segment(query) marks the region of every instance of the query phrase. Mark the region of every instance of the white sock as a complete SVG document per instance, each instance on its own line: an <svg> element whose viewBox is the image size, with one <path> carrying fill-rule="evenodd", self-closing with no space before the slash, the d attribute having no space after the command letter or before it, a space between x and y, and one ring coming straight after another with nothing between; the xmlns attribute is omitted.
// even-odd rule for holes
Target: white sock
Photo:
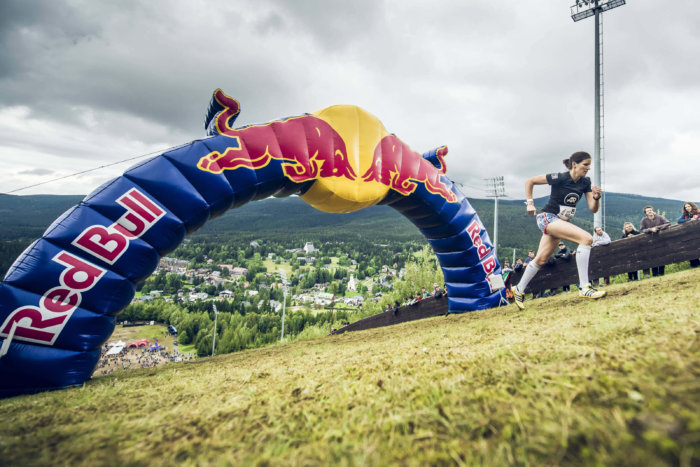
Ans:
<svg viewBox="0 0 700 467"><path fill-rule="evenodd" d="M585 287L589 282L588 269L591 246L579 245L577 249L576 256L576 261L578 272L579 278L579 282L581 287Z"/></svg>
<svg viewBox="0 0 700 467"><path fill-rule="evenodd" d="M526 267L524 271L520 281L516 287L519 292L523 293L534 276L539 272L540 268L534 261L530 261Z"/></svg>

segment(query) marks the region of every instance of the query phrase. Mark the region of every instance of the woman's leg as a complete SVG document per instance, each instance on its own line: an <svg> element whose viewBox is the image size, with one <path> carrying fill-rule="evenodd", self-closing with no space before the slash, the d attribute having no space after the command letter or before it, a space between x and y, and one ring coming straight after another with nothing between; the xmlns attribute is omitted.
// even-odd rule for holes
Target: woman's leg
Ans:
<svg viewBox="0 0 700 467"><path fill-rule="evenodd" d="M592 235L575 225L564 221L559 221L553 223L548 226L548 233L553 236L578 243L579 245L576 252L576 260L579 278L580 287L584 287L589 283L588 272L588 268L590 253L592 242Z"/></svg>
<svg viewBox="0 0 700 467"><path fill-rule="evenodd" d="M539 271L541 267L546 263L548 259L553 253L557 247L559 241L560 240L549 235L543 235L541 238L537 253L534 260L529 262L524 271L520 281L516 287L519 293L523 293L531 280ZM549 225L548 230L553 225L562 221L557 221Z"/></svg>

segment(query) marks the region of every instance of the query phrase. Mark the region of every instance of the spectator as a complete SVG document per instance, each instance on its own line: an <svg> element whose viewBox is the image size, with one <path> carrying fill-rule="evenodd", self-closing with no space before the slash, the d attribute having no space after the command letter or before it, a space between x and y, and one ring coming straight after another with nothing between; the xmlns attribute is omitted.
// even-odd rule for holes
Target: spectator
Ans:
<svg viewBox="0 0 700 467"><path fill-rule="evenodd" d="M682 214L678 221L679 224L682 223L700 218L699 207L694 203L689 201L685 203L682 209Z"/></svg>
<svg viewBox="0 0 700 467"><path fill-rule="evenodd" d="M444 295L444 291L441 289L437 283L434 283L434 291L433 296L436 298L440 298Z"/></svg>
<svg viewBox="0 0 700 467"><path fill-rule="evenodd" d="M623 238L627 238L641 234L636 230L631 222L625 222L623 228L622 234ZM640 280L639 279L638 271L627 272L628 276L628 281Z"/></svg>
<svg viewBox="0 0 700 467"><path fill-rule="evenodd" d="M524 265L524 264L521 258L517 258L514 267L514 271L517 272L521 271L523 269Z"/></svg>
<svg viewBox="0 0 700 467"><path fill-rule="evenodd" d="M656 233L669 227L670 223L665 217L654 212L654 208L649 205L644 207L644 212L646 216L641 220L641 225L640 230L644 233Z"/></svg>
<svg viewBox="0 0 700 467"><path fill-rule="evenodd" d="M641 219L641 232L649 234L654 234L669 227L670 223L664 216L656 214L652 206L649 205L644 207L644 212L647 216ZM665 265L654 267L651 268L652 276L663 276L665 272Z"/></svg>
<svg viewBox="0 0 700 467"><path fill-rule="evenodd" d="M524 262L524 265L526 265L535 258L535 254L533 250L528 250L528 254Z"/></svg>
<svg viewBox="0 0 700 467"><path fill-rule="evenodd" d="M603 228L596 226L594 230L592 247L608 245L612 242L608 234L601 229Z"/></svg>
<svg viewBox="0 0 700 467"><path fill-rule="evenodd" d="M394 303L394 305L392 309L393 315L396 316L400 307L401 306L397 300L395 300Z"/></svg>
<svg viewBox="0 0 700 467"><path fill-rule="evenodd" d="M694 220L698 220L700 218L699 207L694 203L689 201L684 204L681 217L677 220L679 224ZM694 259L690 261L690 267L696 267L700 266L700 259Z"/></svg>
<svg viewBox="0 0 700 467"><path fill-rule="evenodd" d="M560 241L558 245L558 251L555 252L554 257L557 259L561 259L566 262L570 261L572 255L568 248L563 241Z"/></svg>
<svg viewBox="0 0 700 467"><path fill-rule="evenodd" d="M514 270L510 267L510 262L506 261L504 261L503 268L502 267L502 272L509 272Z"/></svg>
<svg viewBox="0 0 700 467"><path fill-rule="evenodd" d="M612 242L608 234L602 230L602 228L597 225L594 229L593 240L592 247L609 245ZM609 275L604 278L604 284L609 286L610 280ZM595 278L594 282L599 285L599 280Z"/></svg>
<svg viewBox="0 0 700 467"><path fill-rule="evenodd" d="M431 296L430 292L427 291L425 287L422 287L422 297L423 299L431 297Z"/></svg>
<svg viewBox="0 0 700 467"><path fill-rule="evenodd" d="M558 245L558 249L553 256L557 259L561 259L566 262L569 262L571 259L571 253L568 248L563 241L560 241ZM562 288L563 291L570 291L570 285L564 285Z"/></svg>
<svg viewBox="0 0 700 467"><path fill-rule="evenodd" d="M622 234L623 238L629 238L627 237L638 235L640 232L634 228L634 225L630 222L625 222L623 228Z"/></svg>

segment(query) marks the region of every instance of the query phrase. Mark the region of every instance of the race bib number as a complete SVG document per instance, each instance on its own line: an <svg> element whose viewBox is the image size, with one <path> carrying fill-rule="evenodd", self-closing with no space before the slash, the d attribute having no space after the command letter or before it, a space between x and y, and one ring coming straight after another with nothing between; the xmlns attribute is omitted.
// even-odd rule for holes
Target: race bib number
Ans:
<svg viewBox="0 0 700 467"><path fill-rule="evenodd" d="M560 219L568 221L574 217L576 211L576 207L562 205L559 206L560 210L558 216Z"/></svg>

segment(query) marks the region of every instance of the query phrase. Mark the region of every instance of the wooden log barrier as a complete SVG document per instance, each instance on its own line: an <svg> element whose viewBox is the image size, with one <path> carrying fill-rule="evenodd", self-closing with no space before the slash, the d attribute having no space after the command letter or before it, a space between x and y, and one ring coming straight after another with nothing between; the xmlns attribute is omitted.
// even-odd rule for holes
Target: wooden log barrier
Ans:
<svg viewBox="0 0 700 467"><path fill-rule="evenodd" d="M700 221L690 221L685 223L672 226L655 234L642 234L612 242L608 245L595 247L591 251L589 266L589 278L594 279L700 258ZM448 297L435 298L431 297L420 301L414 305L402 306L395 315L390 311L377 314L357 321L333 331L332 334L376 328L424 318L445 315L448 311ZM574 254L569 261L558 259L551 264L545 265L530 283L525 292L533 293L578 283L578 275ZM515 285L522 275L522 271L512 273L510 282Z"/></svg>
<svg viewBox="0 0 700 467"><path fill-rule="evenodd" d="M655 234L640 233L639 235L618 240L604 246L592 247L589 266L589 278L594 279L696 259L700 257L700 221L696 220L672 226ZM575 254L568 262L558 258L553 263L544 265L527 287L526 293L537 293L545 290L578 283ZM512 273L509 283L518 284L523 271Z"/></svg>
<svg viewBox="0 0 700 467"><path fill-rule="evenodd" d="M357 321L347 325L332 332L331 334L339 334L348 331L355 331L387 326L409 321L442 315L446 315L448 311L448 300L446 296L438 298L431 297L422 300L413 305L408 305L400 307L396 314L391 311L380 313Z"/></svg>

